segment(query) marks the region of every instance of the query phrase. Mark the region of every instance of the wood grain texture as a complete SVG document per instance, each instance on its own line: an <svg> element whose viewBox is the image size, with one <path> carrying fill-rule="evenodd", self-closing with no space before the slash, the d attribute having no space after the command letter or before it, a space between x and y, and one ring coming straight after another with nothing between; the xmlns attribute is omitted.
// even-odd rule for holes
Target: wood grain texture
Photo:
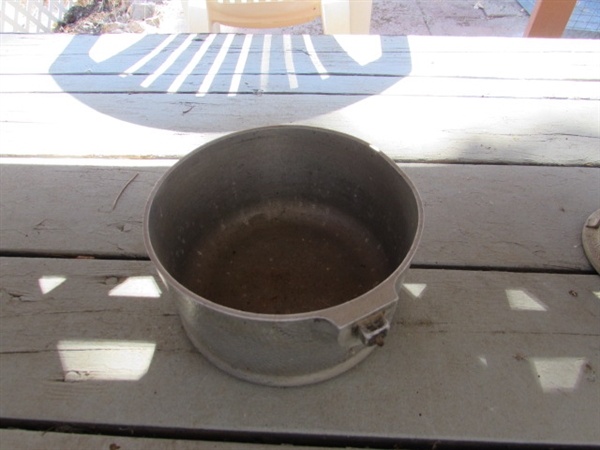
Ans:
<svg viewBox="0 0 600 450"><path fill-rule="evenodd" d="M600 81L502 79L445 77L402 77L383 75L377 78L366 75L356 75L350 76L334 74L328 76L329 83L322 83L319 76L300 74L296 75L298 86L292 93L297 94L348 95L376 95L412 97L458 97L495 98L600 100ZM124 77L116 77L110 74L92 74L82 77L72 74L45 75L43 74L2 75L0 87L3 93L55 93L66 92L75 94L104 92L109 93L164 93L165 85L141 86L145 78L140 75ZM286 74L269 74L268 84L263 84L262 74L243 74L240 78L240 83L232 88L233 74L217 74L211 85L210 93L224 93L230 95L258 95L290 93L289 78ZM177 93L195 94L205 78L203 74L190 74L177 89Z"/></svg>
<svg viewBox="0 0 600 450"><path fill-rule="evenodd" d="M163 431L167 437L243 434L287 443L286 436L352 445L356 442L393 444L449 442L530 443L548 445L599 445L600 389L597 376L600 365L600 278L593 273L581 246L581 228L591 212L600 208L600 40L408 37L254 36L246 53L246 36L144 35L69 36L2 35L0 42L0 155L0 211L0 316L0 418L19 423L95 424L120 432L124 427ZM206 362L185 336L174 303L149 262L124 259L147 258L142 239L142 213L152 188L174 161L206 142L233 131L274 124L310 124L356 135L397 160L418 188L425 206L425 227L420 248L400 292L399 308L385 345L353 370L325 383L294 389L261 388L230 377ZM33 448L110 446L187 449L190 441L123 440L113 437L49 434L1 430L2 446ZM203 450L237 449L236 444L193 442ZM291 52L286 52L283 39L291 39Z"/></svg>
<svg viewBox="0 0 600 450"><path fill-rule="evenodd" d="M44 432L3 429L0 432L0 440L5 448L13 450L84 449L121 450L282 450L280 445L264 445L260 444L213 442L190 440L136 438L117 436L99 436L80 434L69 432ZM325 450L325 447L315 447L287 446L286 450Z"/></svg>
<svg viewBox="0 0 600 450"><path fill-rule="evenodd" d="M553 53L578 52L600 52L600 44L594 40L579 40L569 39L556 41L540 40L527 40L503 37L482 37L448 36L374 36L370 37L360 36L339 36L311 35L311 40L319 43L323 50L340 49L340 38L357 46L366 42L380 42L392 52L405 52L412 49L422 52L441 52L445 53L468 52L507 53L528 53L549 52ZM114 35L80 35L56 34L52 35L20 34L4 34L0 55L5 56L23 54L34 56L48 55L55 58L61 53L77 55L81 53L81 49L100 41L100 47L118 53L135 45L140 54L146 54L166 39L166 35L156 35L126 34L122 36ZM234 40L230 48L240 50L243 40ZM198 39L206 39L209 35L199 34ZM75 40L82 44L69 45Z"/></svg>
<svg viewBox="0 0 600 450"><path fill-rule="evenodd" d="M227 133L255 127L283 124L312 125L352 134L374 145L393 158L403 161L464 162L484 162L510 164L600 165L599 101L496 98L377 95L254 95L211 94L201 98L191 94L67 94L61 93L33 94L2 94L0 117L2 124L2 155L18 156L180 157L202 144Z"/></svg>
<svg viewBox="0 0 600 450"><path fill-rule="evenodd" d="M424 203L424 229L421 245L412 263L430 265L562 270L592 270L581 246L581 230L590 212L600 208L600 170L595 168L530 167L419 164L400 165L415 183ZM0 180L2 192L0 199L0 243L2 251L11 252L128 257L146 257L142 236L143 211L152 188L165 171L166 167L94 167L0 164ZM123 188L135 174L139 174L124 191L113 210L112 205Z"/></svg>
<svg viewBox="0 0 600 450"><path fill-rule="evenodd" d="M255 433L295 433L299 435L350 438L354 436L404 439L519 442L558 444L597 444L600 440L597 424L600 401L597 373L600 363L597 344L600 333L600 280L597 275L562 275L436 270L411 270L402 288L400 306L385 346L357 367L335 379L312 386L290 389L259 387L222 374L193 350L181 327L171 300L158 279L154 278L162 293L157 297L128 297L109 294L131 277L155 276L150 262L2 258L1 280L1 316L0 415L5 418L133 426L153 426L163 429L241 431ZM145 375L134 381L65 378L65 340L98 350L98 342L150 343L156 346ZM63 274L67 280L46 294L41 294L39 278ZM356 415L356 405L361 405L362 414Z"/></svg>
<svg viewBox="0 0 600 450"><path fill-rule="evenodd" d="M292 66L287 62L281 36L273 36L265 53L265 36L254 36L243 63L239 64L245 36L235 36L220 66L213 65L226 37L217 35L198 61L194 59L210 35L152 36L34 36L6 35L0 48L3 59L0 78L3 155L177 157L223 133L259 126L290 123L314 125L351 133L376 145L391 156L403 161L474 162L583 165L600 163L600 144L598 96L600 44L594 40L555 42L493 38L370 37L292 36ZM89 138L102 132L102 139Z"/></svg>
<svg viewBox="0 0 600 450"><path fill-rule="evenodd" d="M593 40L585 41L567 40L555 44L541 41L524 41L508 38L483 38L473 39L457 37L391 36L308 36L290 36L295 68L299 72L317 73L317 68L311 55L313 49L325 69L336 73L380 75L455 76L502 78L562 79L600 79L600 70L594 62L600 52L600 44ZM3 63L0 73L120 73L144 58L147 63L136 73L151 73L179 48L179 56L165 73L178 73L210 36L196 35L95 36L36 37L32 36L7 35L3 40ZM263 69L264 39L270 39L269 53L271 62L268 73L287 73L284 58L283 36L254 36L249 48L245 71L252 73ZM206 73L226 40L226 35L217 35L207 48L203 59L194 68L194 73ZM220 69L221 73L230 73L236 69L238 56L243 50L245 35L237 35L227 50L227 55ZM148 55L154 55L149 61Z"/></svg>
<svg viewBox="0 0 600 450"><path fill-rule="evenodd" d="M287 55L282 36L273 36L265 52L265 36L254 36L246 53L242 34L234 37L221 65L214 63L224 44L226 35L68 36L36 36L5 35L0 46L3 63L0 68L2 155L179 157L199 145L225 133L258 126L289 123L314 125L351 133L370 142L393 157L403 161L470 162L583 165L600 164L598 98L600 44L594 40L549 42L500 38L467 39L463 38L351 36L292 36L292 53Z"/></svg>

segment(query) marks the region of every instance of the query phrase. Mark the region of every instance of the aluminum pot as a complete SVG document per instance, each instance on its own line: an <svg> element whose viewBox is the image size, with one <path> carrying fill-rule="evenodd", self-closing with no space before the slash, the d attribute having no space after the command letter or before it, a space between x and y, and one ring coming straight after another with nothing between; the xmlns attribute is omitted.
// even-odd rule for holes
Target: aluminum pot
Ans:
<svg viewBox="0 0 600 450"><path fill-rule="evenodd" d="M422 230L422 205L414 185L392 160L362 140L330 130L298 126L274 126L239 132L211 141L177 162L156 185L147 204L143 236L151 259L178 304L181 319L188 336L201 353L221 369L237 377L262 384L284 386L308 384L336 376L364 359L378 344L382 346L397 304L399 287L419 243Z"/></svg>

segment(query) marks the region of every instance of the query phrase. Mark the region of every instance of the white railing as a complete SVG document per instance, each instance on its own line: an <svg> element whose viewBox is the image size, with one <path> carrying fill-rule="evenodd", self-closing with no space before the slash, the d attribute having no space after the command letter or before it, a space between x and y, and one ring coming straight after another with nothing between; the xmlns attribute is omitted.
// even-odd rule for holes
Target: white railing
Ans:
<svg viewBox="0 0 600 450"><path fill-rule="evenodd" d="M56 24L61 21L68 10L77 0L0 0L0 32L33 33L39 33L52 32Z"/></svg>

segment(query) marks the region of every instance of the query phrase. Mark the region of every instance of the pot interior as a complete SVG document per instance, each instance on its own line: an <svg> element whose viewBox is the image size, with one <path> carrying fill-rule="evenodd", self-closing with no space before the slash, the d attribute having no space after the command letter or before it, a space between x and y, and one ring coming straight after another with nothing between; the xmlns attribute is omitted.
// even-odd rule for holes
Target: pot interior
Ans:
<svg viewBox="0 0 600 450"><path fill-rule="evenodd" d="M235 309L259 313L288 314L325 309L361 295L376 286L388 276L394 268L390 263L381 244L370 231L358 221L349 216L321 205L289 202L273 202L258 206L252 211L245 211L243 215L231 219L220 228L197 240L182 268L180 282L194 292L210 300Z"/></svg>
<svg viewBox="0 0 600 450"><path fill-rule="evenodd" d="M271 314L291 314L318 310L341 304L369 291L391 275L406 257L417 234L419 219L418 201L411 185L393 164L363 142L342 134L304 127L272 127L239 133L211 142L182 160L167 173L150 202L147 218L147 240L161 269L186 288L203 298L237 310Z"/></svg>

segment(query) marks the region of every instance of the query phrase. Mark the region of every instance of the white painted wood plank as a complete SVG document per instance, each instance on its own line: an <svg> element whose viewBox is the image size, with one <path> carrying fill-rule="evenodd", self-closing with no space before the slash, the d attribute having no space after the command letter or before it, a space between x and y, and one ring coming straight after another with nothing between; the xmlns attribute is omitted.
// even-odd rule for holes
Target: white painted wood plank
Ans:
<svg viewBox="0 0 600 450"><path fill-rule="evenodd" d="M587 39L567 39L561 40L508 38L504 37L425 36L369 36L359 35L333 36L317 35L310 37L312 42L317 42L324 51L331 52L346 48L358 47L366 45L370 47L377 43L393 52L404 52L411 50L422 52L436 52L455 53L459 52L490 53L596 53L600 52L600 44L597 40ZM134 46L143 54L149 52L166 39L167 35L159 34L142 35L138 34L110 35L71 35L65 34L43 35L21 34L4 34L0 43L0 55L6 56L20 54L40 55L53 53L55 57L59 54L81 54L83 49L95 44L103 50L114 49L118 52ZM242 46L241 40L235 40L230 47L240 50ZM209 35L199 34L198 39L206 39ZM299 35L293 38L300 39Z"/></svg>
<svg viewBox="0 0 600 450"><path fill-rule="evenodd" d="M252 433L293 433L300 436L389 438L401 442L408 439L598 445L600 438L597 422L600 400L598 339L600 335L600 278L595 275L565 275L429 270L411 270L402 289L400 307L385 345L357 367L335 379L312 386L288 389L262 387L239 381L220 372L193 350L181 327L171 301L156 277L163 294L156 298L110 296L111 289L131 276L154 276L150 262L2 258L1 291L0 416L5 418L195 430L242 431ZM65 340L82 342L119 341L122 345L144 342L156 345L145 374L137 381L106 380L67 382L59 348ZM40 290L40 277L60 275L67 280L44 295Z"/></svg>
<svg viewBox="0 0 600 450"><path fill-rule="evenodd" d="M199 98L192 94L2 94L0 105L0 120L2 124L2 144L0 151L2 155L180 157L201 144L225 133L254 127L281 124L300 124L318 126L352 134L371 143L392 157L404 161L445 161L577 165L600 164L600 110L598 101L492 98L424 97L338 95L207 95Z"/></svg>
<svg viewBox="0 0 600 450"><path fill-rule="evenodd" d="M326 84L319 76L296 74L298 85L294 90L290 88L287 75L281 74L269 75L268 84L263 84L263 77L258 74L244 74L239 77L239 84L233 83L235 74L225 75L217 74L210 86L209 93L225 93L231 95L256 94L279 94L284 93L338 95L381 95L434 97L521 98L596 100L600 99L600 81L538 80L445 78L417 77L372 77L365 75L346 76L330 75ZM169 87L163 86L142 87L145 76L120 77L112 75L3 75L0 79L0 89L2 93L54 93L67 92L76 94L83 93L166 93ZM177 93L195 94L205 78L205 75L191 74L177 88Z"/></svg>
<svg viewBox="0 0 600 450"><path fill-rule="evenodd" d="M600 71L597 67L597 54L578 53L557 55L552 53L518 54L496 54L482 53L475 55L467 53L446 54L442 53L386 53L368 64L362 65L343 52L319 54L319 58L327 73L350 75L444 77L466 77L499 79L600 80ZM49 66L22 56L5 56L0 74L81 74L104 73L123 74L146 56L135 53L116 55L110 60L96 62L86 55L61 56ZM298 73L318 74L305 49L299 49L293 53L295 69ZM164 71L166 75L179 75L201 47L191 47ZM154 58L134 73L147 76L160 68L168 58L168 54ZM229 51L218 72L222 74L235 73L240 53ZM285 74L284 53L275 49L270 58L271 63L269 73ZM251 53L244 73L260 73L261 62L264 58L263 53ZM208 54L194 69L195 74L205 74L213 65L217 51ZM178 47L167 49L174 54Z"/></svg>
<svg viewBox="0 0 600 450"><path fill-rule="evenodd" d="M516 54L424 53L411 52L403 53L385 53L367 64L361 64L343 52L318 54L326 74L390 76L449 77L563 80L600 80L600 71L597 67L597 54L579 53L565 53L558 56L554 53ZM98 62L85 55L61 56L48 67L38 67L39 63L23 56L8 56L4 58L0 74L39 74L43 73L60 74L123 74L146 56L135 52L131 54L118 54L109 59ZM190 46L164 69L169 55L176 55L177 44L146 63L133 73L140 75L149 75L162 68L165 76L175 76L181 73L201 47L200 43L196 46ZM319 75L306 49L300 48L293 53L295 70L299 73ZM283 51L275 48L270 56L269 74L286 74ZM218 70L220 74L231 74L236 72L239 53L230 49ZM260 73L264 55L259 52L250 53L243 73ZM207 74L216 59L217 49L206 55L200 63L193 68L194 74Z"/></svg>
<svg viewBox="0 0 600 450"><path fill-rule="evenodd" d="M311 48L317 54L326 70L336 72L398 75L441 76L470 76L548 79L599 79L600 71L597 64L600 53L598 42L576 41L571 40L553 43L538 40L485 38L411 37L396 36L392 37L291 36L296 68L301 72L307 69L314 74L315 67L310 58ZM143 37L103 36L75 36L65 43L65 37L30 40L11 37L4 39L2 52L4 59L2 73L25 73L114 72L119 73L157 49L161 49L152 60L158 64L185 42L187 36L148 35ZM263 56L261 42L264 36L254 36L247 67L251 70L259 70ZM271 57L277 64L269 69L284 73L282 36L273 36ZM227 71L233 70L244 38L241 34L235 37L222 70ZM226 36L221 34L207 50L208 64L200 64L195 70L206 71ZM180 65L204 43L207 35L198 35L186 48L180 59ZM30 57L50 53L55 60ZM60 52L48 47L55 38ZM150 60L143 69L148 70L154 65ZM178 63L168 69L174 71Z"/></svg>
<svg viewBox="0 0 600 450"><path fill-rule="evenodd" d="M106 436L79 434L68 432L49 432L27 431L12 429L0 429L0 440L4 448L13 450L86 449L119 450L281 450L281 446L258 444L215 442L188 440L137 438L117 436ZM325 447L286 446L284 450L326 450Z"/></svg>
<svg viewBox="0 0 600 450"><path fill-rule="evenodd" d="M581 246L581 229L590 213L600 208L600 169L552 167L414 164L400 165L415 183L424 202L425 226L421 244L414 260L414 264L484 267L509 267L560 270L592 270ZM3 251L48 254L146 256L141 233L144 207L152 187L165 171L166 167L150 167L118 166L119 160L114 160L114 167L13 164L0 164L0 243ZM123 188L135 175L134 181L126 188L113 211L111 206Z"/></svg>
<svg viewBox="0 0 600 450"><path fill-rule="evenodd" d="M164 172L165 168L125 168L111 167L99 172L95 169L54 166L50 168L2 165L0 169L1 197L0 226L2 235L1 244L4 250L16 249L27 242L23 248L26 252L45 251L56 254L85 254L136 256L146 256L141 240L142 220L144 204L153 186ZM113 210L113 205L123 188L135 175L134 180L121 195Z"/></svg>

